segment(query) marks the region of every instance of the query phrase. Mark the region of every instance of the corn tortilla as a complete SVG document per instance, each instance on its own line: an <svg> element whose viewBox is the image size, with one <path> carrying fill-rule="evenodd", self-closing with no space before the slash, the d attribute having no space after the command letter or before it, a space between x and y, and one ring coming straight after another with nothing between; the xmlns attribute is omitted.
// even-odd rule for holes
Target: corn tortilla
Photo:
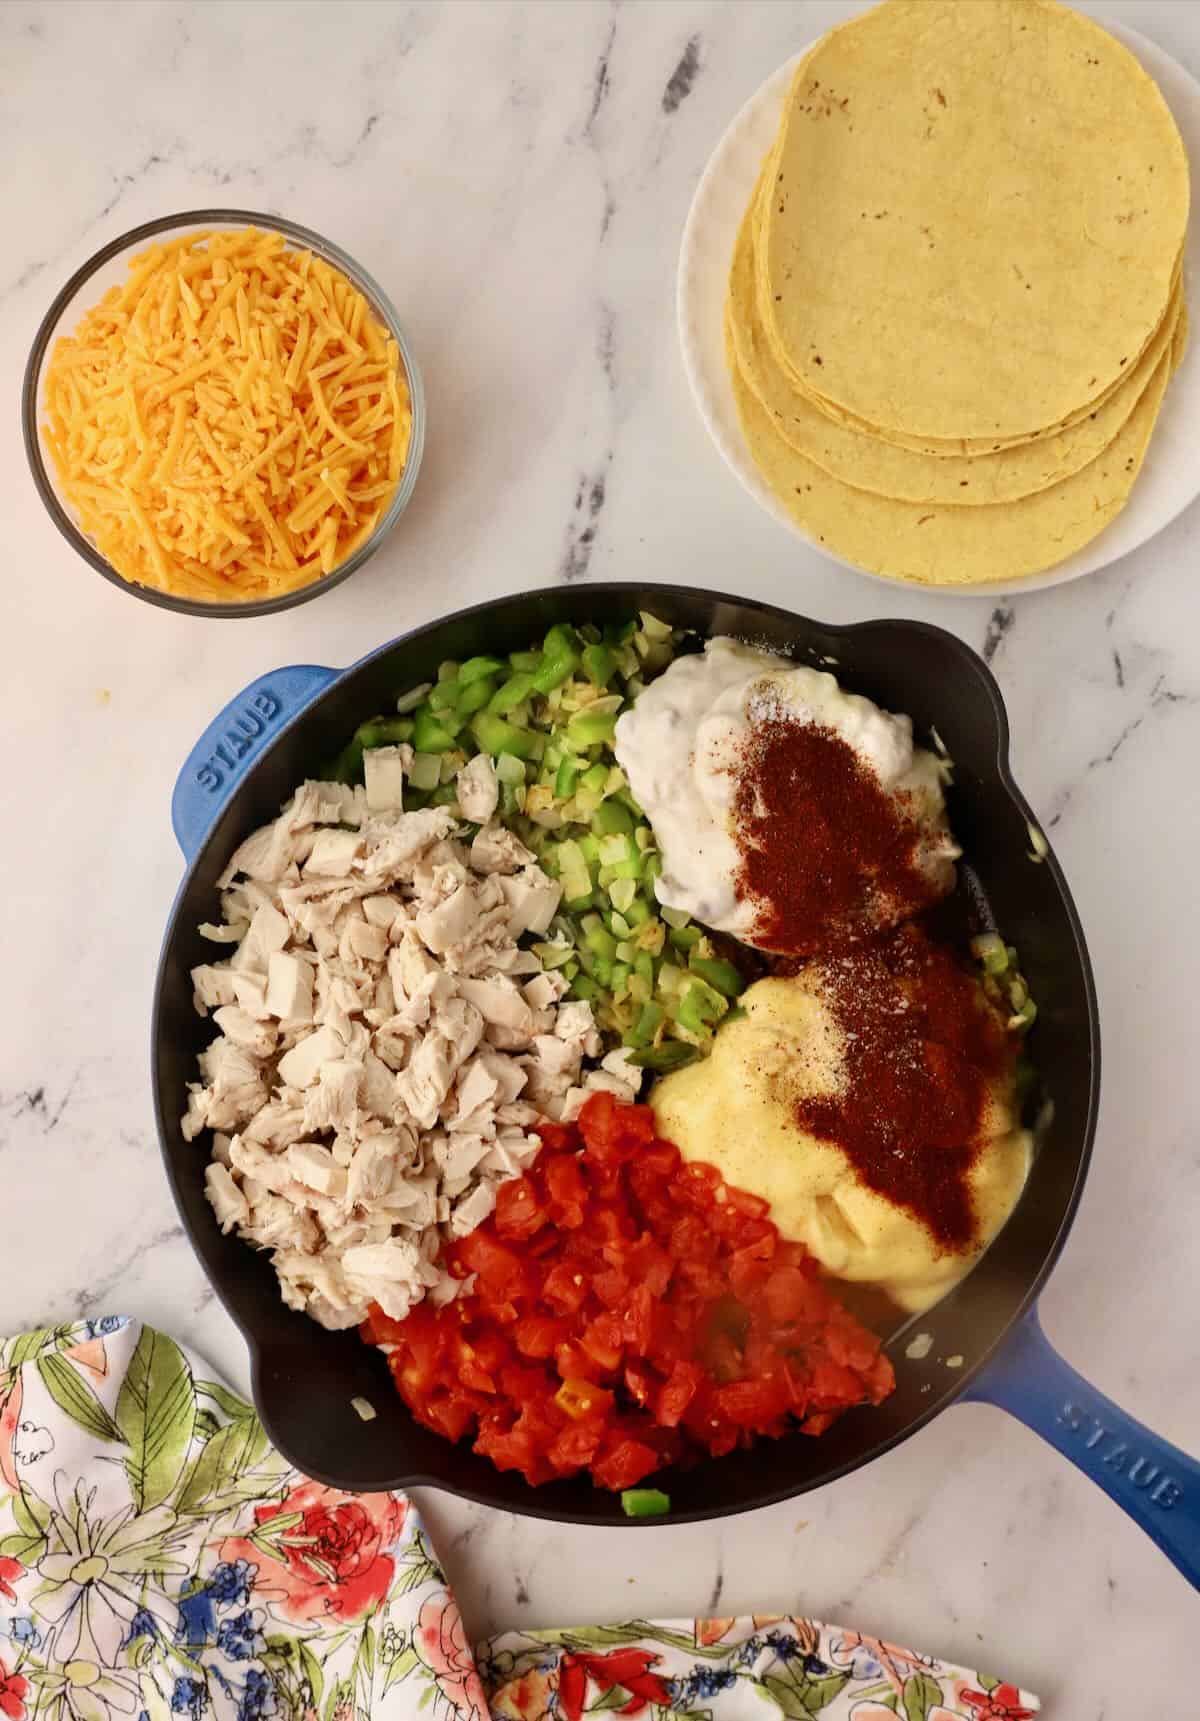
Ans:
<svg viewBox="0 0 1200 1721"><path fill-rule="evenodd" d="M830 33L812 51L793 85L777 146L776 175L758 236L759 299L768 338L787 376L820 407L848 415L878 435L986 445L1043 435L1084 415L1118 388L1161 328L1171 297L1188 217L1188 162L1174 121L1157 87L1127 50L1092 21L1051 0L889 0Z"/></svg>
<svg viewBox="0 0 1200 1721"><path fill-rule="evenodd" d="M754 219L758 324L775 365L788 383L829 419L880 442L937 458L976 457L1026 446L1032 442L1052 438L1085 422L1127 384L1128 366L1108 388L1060 421L1029 436L941 439L929 436L911 436L893 429L885 430L858 418L808 388L783 359L773 341L765 308L768 302L763 282L758 235L764 230L766 201L771 175L767 167L778 157L778 139L765 163L755 195L759 209ZM1172 292L1164 316L1147 349L1158 339L1174 312L1176 290L1182 279L1182 247L1173 277ZM1144 351L1137 363L1143 364L1147 355Z"/></svg>
<svg viewBox="0 0 1200 1721"><path fill-rule="evenodd" d="M742 378L771 417L782 438L832 476L858 488L908 501L982 505L1006 502L1046 489L1090 463L1110 444L1128 418L1172 342L1182 299L1177 283L1168 314L1144 355L1119 389L1080 424L1014 448L977 457L925 455L874 437L844 421L830 418L803 393L794 389L778 364L758 318L754 274L752 207L742 221L730 281L729 306L735 356Z"/></svg>
<svg viewBox="0 0 1200 1721"><path fill-rule="evenodd" d="M1053 487L1012 502L980 507L914 503L881 496L842 483L785 442L739 372L731 349L733 339L726 316L726 339L731 379L747 444L768 487L805 533L834 554L863 569L905 581L935 585L971 585L1029 576L1066 559L1097 535L1122 509L1140 470L1173 362L1166 354L1122 429L1099 458Z"/></svg>

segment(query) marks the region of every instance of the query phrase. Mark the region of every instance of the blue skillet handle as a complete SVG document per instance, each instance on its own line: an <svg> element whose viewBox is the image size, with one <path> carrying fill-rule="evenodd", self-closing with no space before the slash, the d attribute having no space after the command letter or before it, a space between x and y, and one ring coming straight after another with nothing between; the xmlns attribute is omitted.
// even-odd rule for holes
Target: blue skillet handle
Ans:
<svg viewBox="0 0 1200 1721"><path fill-rule="evenodd" d="M179 774L172 797L172 826L186 860L191 863L219 814L253 762L275 735L337 677L339 671L323 666L301 665L281 668L259 677L227 704L196 743Z"/></svg>
<svg viewBox="0 0 1200 1721"><path fill-rule="evenodd" d="M963 1395L1001 1407L1053 1445L1110 1496L1146 1532L1194 1587L1200 1589L1200 1463L1149 1430L1089 1384L1057 1354L1045 1337L1034 1308Z"/></svg>

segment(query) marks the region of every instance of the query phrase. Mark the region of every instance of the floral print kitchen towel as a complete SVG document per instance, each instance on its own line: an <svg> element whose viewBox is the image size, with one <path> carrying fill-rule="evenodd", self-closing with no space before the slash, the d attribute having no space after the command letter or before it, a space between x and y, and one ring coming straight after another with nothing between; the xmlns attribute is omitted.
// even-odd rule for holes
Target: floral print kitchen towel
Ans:
<svg viewBox="0 0 1200 1721"><path fill-rule="evenodd" d="M699 1721L1028 1721L1040 1711L1037 1699L1013 1686L855 1632L805 1619L763 1616L660 1623L638 1621L615 1627L504 1634L479 1648L478 1663L495 1721L574 1721L609 1710L631 1716L644 1712L648 1721L683 1715Z"/></svg>
<svg viewBox="0 0 1200 1721"><path fill-rule="evenodd" d="M426 1713L429 1721L579 1721L588 1714L741 1721L1028 1721L1037 1701L1009 1686L859 1635L796 1619L720 1620L504 1635L471 1652L460 1617L414 1507L400 1494L350 1495L308 1481L272 1449L251 1407L170 1339L132 1319L114 1317L27 1334L0 1344L0 1717L5 1721L259 1721L399 1721Z"/></svg>

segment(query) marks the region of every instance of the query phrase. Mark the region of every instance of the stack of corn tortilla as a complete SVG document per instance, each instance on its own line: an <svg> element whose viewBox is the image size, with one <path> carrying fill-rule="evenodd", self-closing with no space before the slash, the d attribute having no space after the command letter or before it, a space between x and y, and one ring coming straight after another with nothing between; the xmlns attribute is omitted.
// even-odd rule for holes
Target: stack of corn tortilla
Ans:
<svg viewBox="0 0 1200 1721"><path fill-rule="evenodd" d="M779 130L738 233L726 306L726 350L745 437L766 483L807 534L862 569L932 585L967 585L1030 576L1072 555L1117 516L1135 482L1187 330L1181 268L1189 205L1188 158L1166 101L1131 53L1096 24L1052 0L889 0L819 41L795 72Z"/></svg>

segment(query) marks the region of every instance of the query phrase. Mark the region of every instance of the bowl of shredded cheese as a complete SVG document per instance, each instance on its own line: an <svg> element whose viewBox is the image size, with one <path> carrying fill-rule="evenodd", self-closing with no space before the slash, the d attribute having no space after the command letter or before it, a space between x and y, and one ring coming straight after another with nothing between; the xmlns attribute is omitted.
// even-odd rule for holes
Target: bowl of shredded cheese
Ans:
<svg viewBox="0 0 1200 1721"><path fill-rule="evenodd" d="M421 377L394 309L378 285L344 251L315 232L278 217L217 208L173 215L142 225L105 246L66 282L41 324L26 368L22 403L25 444L34 481L55 525L93 568L134 596L175 611L226 617L268 614L308 600L351 575L376 549L409 503L425 439Z"/></svg>

